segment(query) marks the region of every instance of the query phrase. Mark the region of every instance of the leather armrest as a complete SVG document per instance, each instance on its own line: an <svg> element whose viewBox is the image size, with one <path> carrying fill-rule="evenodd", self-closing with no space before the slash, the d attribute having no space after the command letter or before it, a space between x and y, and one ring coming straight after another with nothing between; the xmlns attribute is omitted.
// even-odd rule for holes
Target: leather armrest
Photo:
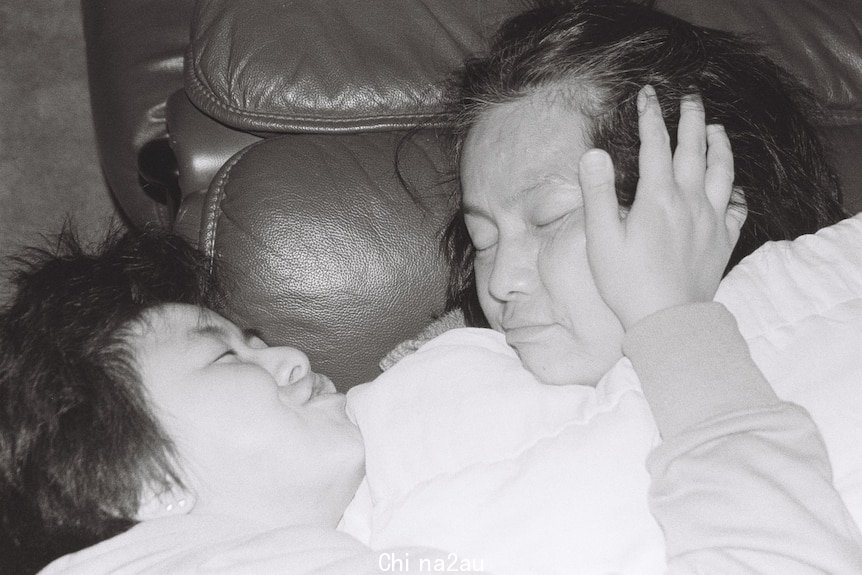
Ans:
<svg viewBox="0 0 862 575"><path fill-rule="evenodd" d="M133 224L140 225L149 222L169 223L171 215L163 198L149 198L141 184L138 168L138 155L151 142L166 138L165 103L168 96L182 87L183 54L187 47L193 0L81 0L91 100L97 143L106 180L123 212Z"/></svg>
<svg viewBox="0 0 862 575"><path fill-rule="evenodd" d="M242 131L230 128L216 121L192 105L184 90L178 90L168 100L166 118L170 135L171 144L177 163L180 189L184 195L207 189L219 169L235 154L250 145L261 140L258 136Z"/></svg>

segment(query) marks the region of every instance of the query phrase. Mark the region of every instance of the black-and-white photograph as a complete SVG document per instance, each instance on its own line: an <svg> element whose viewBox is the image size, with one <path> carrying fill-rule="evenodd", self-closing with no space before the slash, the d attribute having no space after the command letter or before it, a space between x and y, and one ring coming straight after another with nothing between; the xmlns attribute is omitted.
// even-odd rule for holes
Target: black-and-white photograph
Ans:
<svg viewBox="0 0 862 575"><path fill-rule="evenodd" d="M0 7L0 575L329 575L467 573L506 575L861 575L862 561L862 0L6 0Z"/></svg>

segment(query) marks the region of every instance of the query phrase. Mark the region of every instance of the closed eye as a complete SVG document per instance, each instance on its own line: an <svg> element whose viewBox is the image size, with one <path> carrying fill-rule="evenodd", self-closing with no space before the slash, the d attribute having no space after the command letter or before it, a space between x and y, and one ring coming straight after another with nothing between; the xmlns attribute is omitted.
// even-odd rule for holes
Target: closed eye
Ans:
<svg viewBox="0 0 862 575"><path fill-rule="evenodd" d="M494 247L497 241L497 231L495 226L489 225L478 218L470 218L466 221L471 244L476 252L482 252Z"/></svg>
<svg viewBox="0 0 862 575"><path fill-rule="evenodd" d="M552 228L566 221L570 216L579 217L583 216L577 216L583 212L583 205L576 205L574 206L570 206L563 210L559 210L541 215L538 216L533 219L533 227L540 229L547 229Z"/></svg>
<svg viewBox="0 0 862 575"><path fill-rule="evenodd" d="M481 247L474 242L473 244L474 250L477 254L478 253L484 252L492 248L496 245L496 242L490 243L486 245L482 245Z"/></svg>
<svg viewBox="0 0 862 575"><path fill-rule="evenodd" d="M559 223L563 221L568 214L567 212L556 217L535 223L535 226L539 228L547 228Z"/></svg>
<svg viewBox="0 0 862 575"><path fill-rule="evenodd" d="M221 362L229 361L234 359L238 357L238 355L234 349L228 349L219 355L214 361L214 363Z"/></svg>
<svg viewBox="0 0 862 575"><path fill-rule="evenodd" d="M269 347L268 346L263 339L261 331L255 328L246 328L242 330L243 340L251 347L257 349Z"/></svg>

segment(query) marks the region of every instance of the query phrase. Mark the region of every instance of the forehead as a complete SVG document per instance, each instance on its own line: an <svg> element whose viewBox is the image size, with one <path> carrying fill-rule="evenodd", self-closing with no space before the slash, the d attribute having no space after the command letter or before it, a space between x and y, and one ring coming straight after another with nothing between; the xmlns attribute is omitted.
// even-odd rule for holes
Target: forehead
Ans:
<svg viewBox="0 0 862 575"><path fill-rule="evenodd" d="M211 310L186 304L165 304L146 311L141 319L132 329L132 335L137 341L135 347L142 351L151 350L156 347L170 347L175 349L185 342L208 336L221 336L225 337L240 330L234 324Z"/></svg>
<svg viewBox="0 0 862 575"><path fill-rule="evenodd" d="M477 194L492 190L496 196L531 188L545 181L577 181L577 164L581 154L586 151L589 125L586 116L557 91L547 91L533 94L517 100L492 106L480 115L464 142L461 170L465 204L469 204Z"/></svg>

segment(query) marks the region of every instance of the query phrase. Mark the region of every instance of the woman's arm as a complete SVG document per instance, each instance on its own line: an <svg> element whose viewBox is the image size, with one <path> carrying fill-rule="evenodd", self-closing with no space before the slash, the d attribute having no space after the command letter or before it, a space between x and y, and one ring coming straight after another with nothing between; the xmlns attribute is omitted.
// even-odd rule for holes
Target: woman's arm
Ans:
<svg viewBox="0 0 862 575"><path fill-rule="evenodd" d="M609 307L616 313L627 332L622 348L637 372L664 441L649 457L651 511L665 532L670 573L862 573L862 538L832 483L831 467L817 428L803 409L778 399L752 360L733 318L723 306L711 302L745 217L728 204L732 193L733 163L729 141L721 128L705 126L701 99L692 95L682 101L677 150L672 152L654 90L647 88L639 93L640 179L634 204L627 214L618 213L610 158L600 150L587 151L580 161L580 178L584 196L588 253L595 282Z"/></svg>
<svg viewBox="0 0 862 575"><path fill-rule="evenodd" d="M831 469L821 436L805 409L778 399L752 360L732 315L719 303L701 303L670 308L643 319L627 333L623 348L636 369L664 440L647 461L651 477L650 508L664 532L670 573L862 573L862 545L859 532L833 485Z"/></svg>

